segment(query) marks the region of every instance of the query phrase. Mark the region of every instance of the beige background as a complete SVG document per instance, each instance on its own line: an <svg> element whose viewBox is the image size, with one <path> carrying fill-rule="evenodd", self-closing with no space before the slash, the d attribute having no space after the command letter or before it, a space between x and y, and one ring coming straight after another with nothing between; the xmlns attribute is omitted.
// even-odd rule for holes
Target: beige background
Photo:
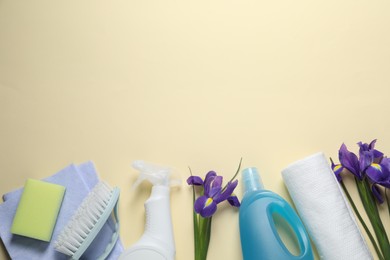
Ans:
<svg viewBox="0 0 390 260"><path fill-rule="evenodd" d="M279 173L289 163L321 150L336 159L339 146L344 142L356 152L355 142L379 138L378 148L390 155L389 115L390 75L390 1L322 1L174 0L104 1L0 0L0 194L24 185L25 178L41 178L49 176L69 164L93 160L102 179L121 188L120 210L122 239L126 247L135 242L143 232L144 216L143 203L150 193L150 186L145 184L135 191L129 190L137 175L130 165L133 160L141 159L173 167L175 176L183 179L183 185L172 192L171 200L178 260L192 259L193 251L191 208L191 191L184 182L189 174L188 165L197 174L202 175L212 169L229 178L236 168L239 160L243 156L243 167L256 166L260 169L266 186L291 201ZM223 205L214 218L208 259L241 259L237 211ZM385 224L389 227L389 218L385 216ZM241 186L236 192L241 196ZM5 258L1 249L0 258Z"/></svg>

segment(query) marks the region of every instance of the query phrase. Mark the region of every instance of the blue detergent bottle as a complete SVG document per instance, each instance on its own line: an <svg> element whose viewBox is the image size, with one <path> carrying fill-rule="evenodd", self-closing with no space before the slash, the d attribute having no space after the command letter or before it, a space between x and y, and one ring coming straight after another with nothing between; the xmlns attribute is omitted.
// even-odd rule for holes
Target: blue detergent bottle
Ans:
<svg viewBox="0 0 390 260"><path fill-rule="evenodd" d="M314 259L309 237L299 217L290 205L281 197L275 193L264 189L260 176L256 168L247 168L242 171L242 179L244 194L239 212L239 222L242 251L244 260L310 260ZM295 234L300 253L297 255L292 254L283 242L277 230L276 224L274 220L274 216L280 217L286 221Z"/></svg>

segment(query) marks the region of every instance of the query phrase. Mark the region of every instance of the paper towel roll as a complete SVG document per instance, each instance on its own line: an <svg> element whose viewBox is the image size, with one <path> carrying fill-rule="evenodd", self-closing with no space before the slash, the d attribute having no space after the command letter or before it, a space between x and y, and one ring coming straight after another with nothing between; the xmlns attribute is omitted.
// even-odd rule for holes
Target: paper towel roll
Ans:
<svg viewBox="0 0 390 260"><path fill-rule="evenodd" d="M316 247L321 259L339 260L373 259L373 258L360 231L355 218L347 200L328 162L323 153L317 153L302 160L295 162L282 171L282 176L293 201L301 218L305 225Z"/></svg>

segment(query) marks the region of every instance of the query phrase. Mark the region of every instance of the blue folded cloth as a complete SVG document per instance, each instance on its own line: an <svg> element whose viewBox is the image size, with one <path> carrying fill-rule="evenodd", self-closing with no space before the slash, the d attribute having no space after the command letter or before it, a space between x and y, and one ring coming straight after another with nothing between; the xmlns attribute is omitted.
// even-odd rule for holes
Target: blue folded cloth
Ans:
<svg viewBox="0 0 390 260"><path fill-rule="evenodd" d="M3 196L4 203L0 204L0 236L11 258L15 260L39 260L68 259L69 257L54 250L53 243L61 231L65 226L89 192L98 182L98 177L94 166L92 162L88 162L80 165L71 165L44 180L48 182L61 185L66 187L66 191L53 233L53 237L51 242L45 242L30 238L11 234L10 230L12 223L23 189L15 190ZM109 219L81 259L97 259L103 251L110 240L114 231L114 224L111 218ZM107 259L117 259L124 249L119 239L113 250Z"/></svg>

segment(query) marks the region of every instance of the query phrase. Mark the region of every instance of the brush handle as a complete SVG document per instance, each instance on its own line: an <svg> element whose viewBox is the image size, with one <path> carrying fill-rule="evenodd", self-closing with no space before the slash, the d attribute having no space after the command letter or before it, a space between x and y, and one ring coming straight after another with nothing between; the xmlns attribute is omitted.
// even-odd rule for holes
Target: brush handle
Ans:
<svg viewBox="0 0 390 260"><path fill-rule="evenodd" d="M118 205L118 200L113 210L113 214L115 218L115 223L114 232L111 238L111 240L109 244L107 246L104 252L98 259L98 260L102 260L106 259L113 249L116 244L116 243L119 238L119 224Z"/></svg>
<svg viewBox="0 0 390 260"><path fill-rule="evenodd" d="M98 221L92 229L82 244L82 245L75 253L72 257L72 260L78 260L88 248L94 239L107 221L111 214L113 210L117 221L114 233L110 243L109 243L104 252L98 259L100 260L104 259L110 253L114 246L118 238L119 234L119 221L117 213L117 209L119 197L120 192L118 188L113 188L112 195L109 203L100 217Z"/></svg>

